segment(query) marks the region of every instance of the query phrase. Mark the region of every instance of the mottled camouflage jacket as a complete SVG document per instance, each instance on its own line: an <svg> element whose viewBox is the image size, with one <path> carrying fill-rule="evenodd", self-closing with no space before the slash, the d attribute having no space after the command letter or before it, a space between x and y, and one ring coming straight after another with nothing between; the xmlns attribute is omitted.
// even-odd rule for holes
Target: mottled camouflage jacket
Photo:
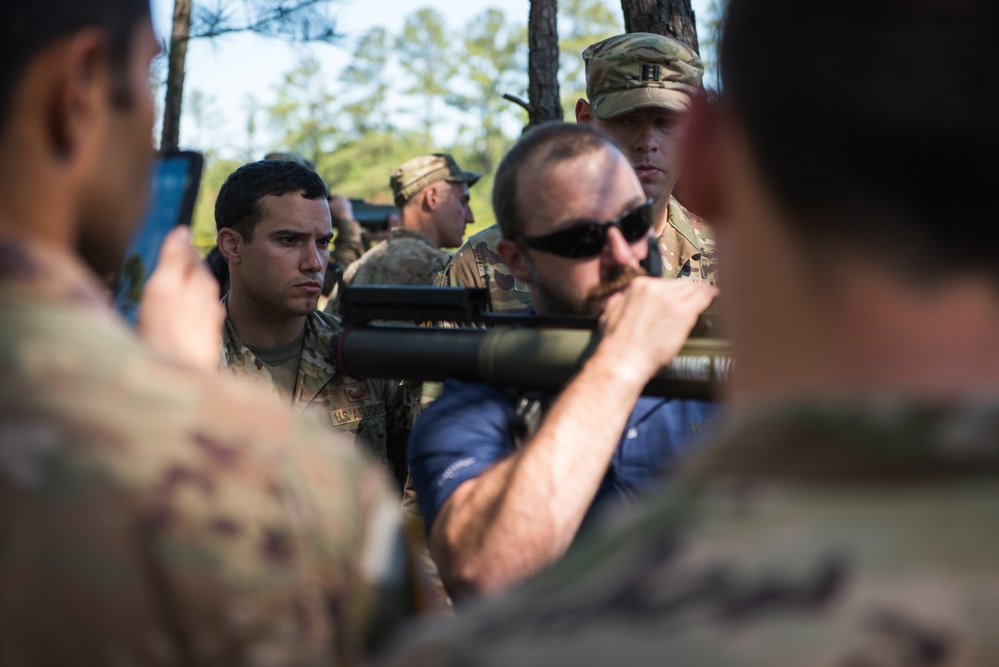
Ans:
<svg viewBox="0 0 999 667"><path fill-rule="evenodd" d="M714 231L706 222L683 207L672 195L668 202L668 223L659 238L664 277L696 279L714 284L718 283Z"/></svg>
<svg viewBox="0 0 999 667"><path fill-rule="evenodd" d="M995 666L999 649L999 405L994 398L965 404L922 406L872 399L866 406L792 407L742 422L690 464L671 489L636 519L623 520L505 599L464 609L454 623L412 635L384 665L616 665L880 667L927 666Z"/></svg>
<svg viewBox="0 0 999 667"><path fill-rule="evenodd" d="M369 285L431 285L439 272L450 258L450 253L439 249L435 243L423 233L411 229L395 228L390 231L389 238L370 249L359 259L350 265L344 275L346 284Z"/></svg>
<svg viewBox="0 0 999 667"><path fill-rule="evenodd" d="M489 310L496 312L525 312L534 306L529 286L516 279L503 262L496 250L498 243L502 236L498 225L494 224L469 237L437 276L434 282L435 286L454 287L489 288Z"/></svg>
<svg viewBox="0 0 999 667"><path fill-rule="evenodd" d="M518 280L509 272L496 250L498 241L502 238L498 225L494 224L468 238L433 282L438 286L459 286L489 289L489 307L494 312L523 312L529 310L533 303L529 287ZM688 278L717 283L717 274L713 230L700 218L686 210L675 198L671 197L668 204L668 224L659 239L663 265L663 277Z"/></svg>
<svg viewBox="0 0 999 667"><path fill-rule="evenodd" d="M338 372L335 357L335 336L341 324L336 317L316 310L306 318L306 332L299 364L293 402L296 411L316 415L322 422L347 435L383 464L405 460L405 447L412 424L412 399L397 380L356 380ZM267 366L240 342L230 319L226 317L222 334L222 367L233 375L279 395Z"/></svg>
<svg viewBox="0 0 999 667"><path fill-rule="evenodd" d="M450 253L439 249L430 238L418 231L401 228L393 228L388 239L375 245L344 271L344 283L350 285L432 285L437 275L451 258ZM335 314L339 306L339 291L334 289L324 309L326 313Z"/></svg>
<svg viewBox="0 0 999 667"><path fill-rule="evenodd" d="M84 665L299 665L355 663L389 622L409 605L396 498L383 471L354 452L350 444L274 403L272 397L213 374L190 369L152 351L110 310L105 288L74 256L0 239L0 545L0 664L21 666Z"/></svg>

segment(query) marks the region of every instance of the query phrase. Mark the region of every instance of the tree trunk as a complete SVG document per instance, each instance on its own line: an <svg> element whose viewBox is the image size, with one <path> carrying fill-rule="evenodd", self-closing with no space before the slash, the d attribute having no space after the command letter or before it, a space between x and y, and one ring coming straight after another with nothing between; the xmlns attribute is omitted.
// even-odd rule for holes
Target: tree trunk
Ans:
<svg viewBox="0 0 999 667"><path fill-rule="evenodd" d="M530 102L529 116L529 127L550 121L559 121L563 119L558 82L558 71L559 57L557 23L557 0L531 0L528 25L529 45L528 71L529 75L528 93Z"/></svg>
<svg viewBox="0 0 999 667"><path fill-rule="evenodd" d="M695 17L690 0L622 0L622 5L626 32L648 32L672 37L692 48L695 52L699 50Z"/></svg>
<svg viewBox="0 0 999 667"><path fill-rule="evenodd" d="M190 33L192 0L175 0L172 30L168 56L168 67L160 148L164 151L177 150L179 146L179 127L182 105L186 55Z"/></svg>

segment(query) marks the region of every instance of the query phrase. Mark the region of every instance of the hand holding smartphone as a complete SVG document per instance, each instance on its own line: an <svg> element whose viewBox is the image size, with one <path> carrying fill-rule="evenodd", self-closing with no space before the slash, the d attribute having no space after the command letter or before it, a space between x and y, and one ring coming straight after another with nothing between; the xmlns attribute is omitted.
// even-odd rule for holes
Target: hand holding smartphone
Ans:
<svg viewBox="0 0 999 667"><path fill-rule="evenodd" d="M139 305L148 279L156 265L164 239L169 231L179 225L190 225L203 169L204 159L201 154L193 151L164 152L157 156L153 170L149 205L142 221L132 238L114 287L114 301L116 309L134 326L137 322Z"/></svg>
<svg viewBox="0 0 999 667"><path fill-rule="evenodd" d="M137 333L151 346L185 364L208 371L216 369L219 362L219 338L226 312L218 297L217 282L205 263L193 248L189 230L184 226L178 226L168 233L163 243L157 267L145 284L144 296L138 310Z"/></svg>

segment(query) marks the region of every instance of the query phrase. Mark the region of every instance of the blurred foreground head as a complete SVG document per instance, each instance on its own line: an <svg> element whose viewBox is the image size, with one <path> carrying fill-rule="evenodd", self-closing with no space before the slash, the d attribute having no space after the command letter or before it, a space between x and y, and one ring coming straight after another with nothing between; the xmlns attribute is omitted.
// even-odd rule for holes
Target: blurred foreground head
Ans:
<svg viewBox="0 0 999 667"><path fill-rule="evenodd" d="M994 216L993 187L999 172L995 158L999 144L999 39L999 5L988 0L888 0L799 3L792 0L730 0L720 53L723 99L744 133L752 160L763 185L782 210L791 229L813 243L848 244L916 278L940 272L942 258L956 259L945 271L981 271L999 277L999 225L959 229L955 224L977 225Z"/></svg>
<svg viewBox="0 0 999 667"><path fill-rule="evenodd" d="M960 290L966 306L985 294L999 305L999 232L992 193L999 173L995 156L999 150L999 7L989 0L865 0L798 2L791 0L729 0L720 48L721 104L714 114L695 111L688 149L690 178L716 195L709 215L719 228L720 263L731 278L727 292L732 334L740 351L741 390L816 386L822 382L886 389L926 389L959 366L937 369L914 356L936 344L942 352L953 330L974 330L961 319L974 309L953 306ZM885 365L901 366L907 354L911 372L897 375ZM897 339L893 349L878 349L892 335ZM815 374L808 382L791 375Z"/></svg>
<svg viewBox="0 0 999 667"><path fill-rule="evenodd" d="M151 26L148 0L49 0L5 3L0 24L0 195L7 225L20 224L19 232L52 241L67 240L101 274L116 267L144 207L152 148L153 107L148 84L150 59L160 50Z"/></svg>

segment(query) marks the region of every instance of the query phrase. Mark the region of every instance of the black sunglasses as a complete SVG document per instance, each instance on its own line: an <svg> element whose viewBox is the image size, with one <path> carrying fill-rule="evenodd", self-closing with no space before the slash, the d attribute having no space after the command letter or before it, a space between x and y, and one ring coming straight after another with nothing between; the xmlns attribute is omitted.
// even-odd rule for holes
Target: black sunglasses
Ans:
<svg viewBox="0 0 999 667"><path fill-rule="evenodd" d="M588 258L597 256L604 248L610 228L615 226L629 244L639 241L646 235L652 225L652 207L653 201L650 197L645 203L624 212L617 219L605 222L584 222L550 234L539 236L517 236L515 240L523 246L560 256L570 258Z"/></svg>

